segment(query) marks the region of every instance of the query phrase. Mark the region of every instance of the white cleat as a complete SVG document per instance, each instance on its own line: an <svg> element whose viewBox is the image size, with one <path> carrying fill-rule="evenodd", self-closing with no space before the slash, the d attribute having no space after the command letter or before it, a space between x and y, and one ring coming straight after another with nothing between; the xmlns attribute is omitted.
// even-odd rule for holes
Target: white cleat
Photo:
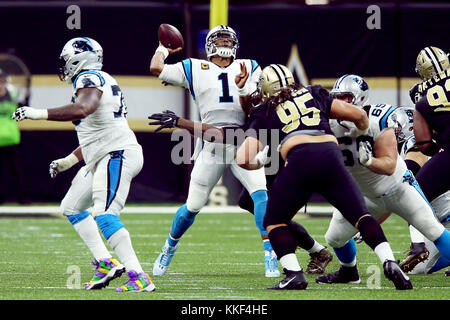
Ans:
<svg viewBox="0 0 450 320"><path fill-rule="evenodd" d="M177 249L178 245L174 246L175 247L169 246L167 239L164 246L163 245L162 251L159 255L157 259L155 260L153 268L153 275L156 276L161 276L165 274L175 253Z"/></svg>
<svg viewBox="0 0 450 320"><path fill-rule="evenodd" d="M280 272L278 268L278 264L277 257L274 251L273 250L269 252L265 250L265 277L271 278L276 277L280 277Z"/></svg>

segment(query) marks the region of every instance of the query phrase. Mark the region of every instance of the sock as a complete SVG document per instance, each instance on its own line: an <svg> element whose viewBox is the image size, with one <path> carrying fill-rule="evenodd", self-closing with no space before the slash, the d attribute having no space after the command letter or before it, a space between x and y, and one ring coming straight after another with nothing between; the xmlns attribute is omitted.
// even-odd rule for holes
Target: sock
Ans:
<svg viewBox="0 0 450 320"><path fill-rule="evenodd" d="M265 190L259 190L251 194L251 197L254 203L254 217L257 228L258 228L261 235L267 235L267 232L263 226L264 215L265 215L268 198L267 191Z"/></svg>
<svg viewBox="0 0 450 320"><path fill-rule="evenodd" d="M290 271L300 271L302 270L299 264L296 256L295 253L291 253L286 255L285 255L279 259L281 266L286 269Z"/></svg>
<svg viewBox="0 0 450 320"><path fill-rule="evenodd" d="M387 241L379 244L374 248L374 251L377 255L382 263L384 263L385 260L388 260L395 261L395 259L389 243Z"/></svg>
<svg viewBox="0 0 450 320"><path fill-rule="evenodd" d="M132 245L129 233L125 228L121 228L109 237L108 242L115 252L121 262L125 267L128 272L132 270L142 274L143 270L139 262Z"/></svg>
<svg viewBox="0 0 450 320"><path fill-rule="evenodd" d="M192 212L188 210L186 204L185 204L179 208L176 213L174 218L168 239L167 239L170 246L175 246L183 235L193 223L198 212Z"/></svg>
<svg viewBox="0 0 450 320"><path fill-rule="evenodd" d="M273 250L272 246L269 239L264 239L263 242L263 246L265 251L269 251L269 252Z"/></svg>
<svg viewBox="0 0 450 320"><path fill-rule="evenodd" d="M450 266L450 260L442 256L436 261L436 262L433 266L428 273L432 273L447 267Z"/></svg>
<svg viewBox="0 0 450 320"><path fill-rule="evenodd" d="M409 228L411 240L412 243L423 243L425 242L424 237L414 226L410 225L409 224Z"/></svg>
<svg viewBox="0 0 450 320"><path fill-rule="evenodd" d="M450 260L450 232L446 229L445 229L439 238L434 241L433 242L443 257L449 260Z"/></svg>
<svg viewBox="0 0 450 320"><path fill-rule="evenodd" d="M325 247L316 241L314 239L314 245L310 248L312 249L306 250L310 253L317 253L321 251L321 250L325 248Z"/></svg>
<svg viewBox="0 0 450 320"><path fill-rule="evenodd" d="M385 235L379 224L373 217L369 215L364 215L366 216L361 217L358 224L358 229L363 239L369 247L373 250L382 242L387 242Z"/></svg>
<svg viewBox="0 0 450 320"><path fill-rule="evenodd" d="M287 226L281 226L275 228L270 231L269 236L270 241L279 261L281 256L282 257L286 255L291 253L295 254L296 247L297 247L293 237L292 237Z"/></svg>
<svg viewBox="0 0 450 320"><path fill-rule="evenodd" d="M110 253L106 247L100 234L96 222L90 214L82 220L77 222L78 223L73 224L74 230L78 233L80 237L90 250L94 257L98 261L104 259L110 258L112 257ZM68 219L72 222L73 220Z"/></svg>
<svg viewBox="0 0 450 320"><path fill-rule="evenodd" d="M104 214L97 216L95 219L97 223L98 226L102 232L105 238L105 239L109 239L109 237L120 229L125 227L124 226L122 222L121 222L119 217L115 215L111 214Z"/></svg>
<svg viewBox="0 0 450 320"><path fill-rule="evenodd" d="M357 251L355 242L352 237L343 247L337 248L333 248L334 251L337 257L341 264L342 265L348 267L352 267L356 265L356 253Z"/></svg>
<svg viewBox="0 0 450 320"><path fill-rule="evenodd" d="M305 228L300 224L292 220L288 223L288 227L291 233L294 238L297 245L301 248L308 251L312 249L315 243L315 241L309 234Z"/></svg>

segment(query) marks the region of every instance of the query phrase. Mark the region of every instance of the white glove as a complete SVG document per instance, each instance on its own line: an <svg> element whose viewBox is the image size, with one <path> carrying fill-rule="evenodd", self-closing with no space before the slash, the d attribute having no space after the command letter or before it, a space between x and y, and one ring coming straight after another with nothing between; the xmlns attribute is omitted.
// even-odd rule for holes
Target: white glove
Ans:
<svg viewBox="0 0 450 320"><path fill-rule="evenodd" d="M353 126L350 130L344 133L345 136L349 136L350 137L355 138L359 136L367 134L369 130L369 128L367 128L363 130L360 129L355 126Z"/></svg>
<svg viewBox="0 0 450 320"><path fill-rule="evenodd" d="M51 178L55 178L58 173L62 172L67 170L77 163L79 162L78 158L72 153L67 156L67 157L59 159L52 161L49 167L49 171Z"/></svg>
<svg viewBox="0 0 450 320"><path fill-rule="evenodd" d="M359 142L359 160L362 165L367 167L371 165L372 163L372 148L369 142L367 141L363 141Z"/></svg>
<svg viewBox="0 0 450 320"><path fill-rule="evenodd" d="M269 145L265 146L263 150L259 151L255 157L255 161L256 160L259 167L257 168L260 168L264 166L266 164L270 162L270 158L268 157Z"/></svg>
<svg viewBox="0 0 450 320"><path fill-rule="evenodd" d="M354 241L358 244L362 242L363 240L363 239L359 231L355 236L353 236Z"/></svg>
<svg viewBox="0 0 450 320"><path fill-rule="evenodd" d="M14 119L18 122L24 120L24 119L39 120L44 120L48 119L48 113L47 109L38 109L26 106L16 109L12 116L12 119Z"/></svg>

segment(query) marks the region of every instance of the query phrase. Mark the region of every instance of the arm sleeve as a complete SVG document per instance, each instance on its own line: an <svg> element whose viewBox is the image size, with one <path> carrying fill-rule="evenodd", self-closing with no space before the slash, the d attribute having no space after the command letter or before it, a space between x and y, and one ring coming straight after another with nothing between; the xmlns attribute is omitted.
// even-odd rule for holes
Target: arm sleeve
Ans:
<svg viewBox="0 0 450 320"><path fill-rule="evenodd" d="M320 103L322 107L322 111L326 111L329 115L333 99L329 93L326 89L319 85L317 85L309 87L309 90L314 98Z"/></svg>
<svg viewBox="0 0 450 320"><path fill-rule="evenodd" d="M163 69L159 76L159 80L160 79L174 85L183 87L187 89L189 88L189 87L182 63L183 62L178 62L180 63L172 64L165 64Z"/></svg>

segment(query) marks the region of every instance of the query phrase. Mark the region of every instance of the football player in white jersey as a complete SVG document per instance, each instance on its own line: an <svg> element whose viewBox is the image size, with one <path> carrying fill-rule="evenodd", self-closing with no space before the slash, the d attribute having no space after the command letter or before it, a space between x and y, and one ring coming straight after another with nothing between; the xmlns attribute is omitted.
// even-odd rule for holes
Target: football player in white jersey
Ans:
<svg viewBox="0 0 450 320"><path fill-rule="evenodd" d="M255 91L261 72L261 68L255 60L245 59L236 59L236 52L238 48L238 40L235 32L231 27L220 25L210 30L206 37L205 49L207 56L207 60L189 58L175 64L165 64L165 58L172 53L179 52L181 48L173 49L166 48L160 44L152 58L150 68L151 73L168 83L188 89L198 109L202 123L212 125L219 128L232 127L241 127L245 121L245 115L243 107L250 94ZM177 248L179 240L193 223L197 214L207 202L211 191L222 175L226 167L230 167L232 172L249 192L254 202L255 209L254 213L255 221L263 241L265 256L265 277L276 277L280 276L276 257L262 223L268 198L264 168L251 172L239 167L234 160L237 147L233 145L202 141L203 147L199 153L198 142L194 154L195 162L191 175L188 196L185 204L176 211L170 232L160 254L154 263L153 274L160 275L165 274Z"/></svg>
<svg viewBox="0 0 450 320"><path fill-rule="evenodd" d="M26 107L18 108L13 116L18 122L25 119L59 121L73 121L79 142L79 147L67 157L53 161L50 166L50 173L53 177L82 160L86 163L78 172L72 181L71 186L61 204L61 209L94 256L95 275L85 286L86 290L103 288L127 270L130 279L115 290L121 292L154 291L155 287L150 278L143 270L134 251L129 233L120 219L120 213L125 204L132 179L139 173L143 165L143 156L142 149L128 123L126 118L127 110L121 90L114 78L102 71L103 51L99 43L88 37L77 37L67 42L63 48L60 57L64 65L61 69L60 79L73 86L73 94L71 103L58 108L40 109ZM98 229L102 231L103 235L122 263L114 259L104 244ZM92 206L91 212L87 211Z"/></svg>
<svg viewBox="0 0 450 320"><path fill-rule="evenodd" d="M450 265L450 261L442 256L432 241L426 238L414 227L410 225L411 245L410 249L406 257L400 264L403 271L415 274L432 273L442 269ZM394 128L399 143L400 155L405 161L410 171L415 175L419 172L420 168L431 158L417 150L413 129L413 120L412 115L415 108L408 108L398 107L388 118L388 125ZM437 218L444 226L448 230L450 230L450 190L430 202ZM412 102L417 103L416 98L420 98L420 93Z"/></svg>
<svg viewBox="0 0 450 320"><path fill-rule="evenodd" d="M450 257L450 243L449 232L435 217L432 209L422 192L413 175L407 168L404 160L398 155L397 142L394 130L387 125L387 118L396 108L386 104L366 105L368 97L368 86L364 79L356 75L345 75L336 81L331 94L336 98L364 107L369 116L370 125L368 134L353 139L349 134L354 128L351 124L331 119L331 129L337 138L345 159L346 166L357 182L363 194L370 213L376 218L387 212L395 213L403 218L416 228L434 243L443 256ZM358 231L345 220L340 212L334 209L333 216L325 236L326 242L333 247L342 267L337 272L318 277L315 282L322 283L359 283L360 280L356 265L356 247L353 237Z"/></svg>

